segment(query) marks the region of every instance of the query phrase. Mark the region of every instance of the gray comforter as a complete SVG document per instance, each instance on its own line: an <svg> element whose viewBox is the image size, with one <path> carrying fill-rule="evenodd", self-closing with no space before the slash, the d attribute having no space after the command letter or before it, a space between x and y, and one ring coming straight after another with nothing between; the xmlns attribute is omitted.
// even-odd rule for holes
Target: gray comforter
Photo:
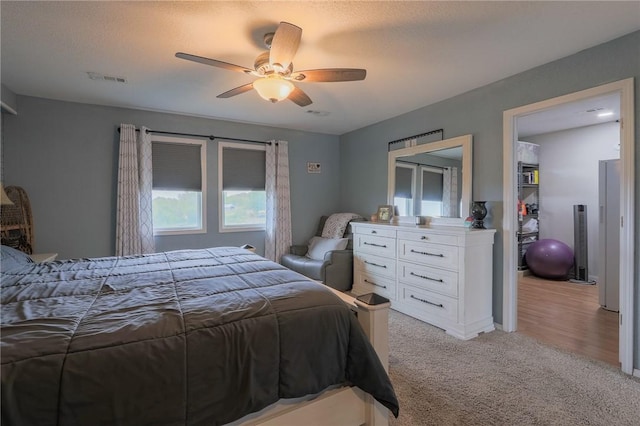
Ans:
<svg viewBox="0 0 640 426"><path fill-rule="evenodd" d="M3 425L215 425L227 423L282 399L316 393L335 383L354 384L375 397L397 416L398 404L388 377L352 312L328 289L255 254L234 247L201 250L187 250L132 257L113 257L26 265L2 272L1 408Z"/></svg>

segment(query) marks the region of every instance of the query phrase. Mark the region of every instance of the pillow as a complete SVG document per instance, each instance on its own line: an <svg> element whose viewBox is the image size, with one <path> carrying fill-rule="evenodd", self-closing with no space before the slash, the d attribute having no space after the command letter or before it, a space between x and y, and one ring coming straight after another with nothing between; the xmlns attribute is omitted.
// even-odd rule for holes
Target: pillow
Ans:
<svg viewBox="0 0 640 426"><path fill-rule="evenodd" d="M350 221L354 219L363 219L360 215L353 213L334 213L329 216L326 220L322 231L321 236L325 238L342 238Z"/></svg>
<svg viewBox="0 0 640 426"><path fill-rule="evenodd" d="M316 236L311 238L309 242L308 249L306 256L312 259L323 260L326 253L333 250L344 250L347 246L348 242L348 238L324 238Z"/></svg>
<svg viewBox="0 0 640 426"><path fill-rule="evenodd" d="M31 257L27 254L23 252L8 246L2 245L1 248L1 267L2 271L6 271L11 269L20 268L27 264L34 263Z"/></svg>

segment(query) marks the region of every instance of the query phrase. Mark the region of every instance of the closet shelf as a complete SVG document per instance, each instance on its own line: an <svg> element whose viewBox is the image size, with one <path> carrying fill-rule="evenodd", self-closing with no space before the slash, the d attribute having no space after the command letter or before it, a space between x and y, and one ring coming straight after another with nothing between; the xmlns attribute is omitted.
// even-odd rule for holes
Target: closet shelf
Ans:
<svg viewBox="0 0 640 426"><path fill-rule="evenodd" d="M536 204L538 213L540 208L539 201L539 164L526 163L518 161L517 180L518 200L523 203L527 203ZM518 243L518 270L520 271L528 269L525 258L526 251L529 245L539 239L539 216L537 212L536 214L519 215L517 235ZM522 226L530 219L534 219L538 220L538 230L534 231L524 231Z"/></svg>

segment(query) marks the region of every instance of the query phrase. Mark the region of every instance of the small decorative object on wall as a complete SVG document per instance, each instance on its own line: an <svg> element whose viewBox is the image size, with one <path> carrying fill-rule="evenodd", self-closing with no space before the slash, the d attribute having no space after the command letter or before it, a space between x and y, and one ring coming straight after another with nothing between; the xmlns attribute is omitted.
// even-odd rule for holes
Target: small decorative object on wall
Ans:
<svg viewBox="0 0 640 426"><path fill-rule="evenodd" d="M394 209L392 205L381 205L378 207L377 216L378 222L390 222L393 216Z"/></svg>
<svg viewBox="0 0 640 426"><path fill-rule="evenodd" d="M319 163L307 162L307 172L310 173L318 174L321 173L321 164Z"/></svg>
<svg viewBox="0 0 640 426"><path fill-rule="evenodd" d="M473 223L472 223L471 227L477 229L486 229L484 225L483 219L487 216L487 210L485 205L486 201L475 201L472 203L471 214L474 219Z"/></svg>

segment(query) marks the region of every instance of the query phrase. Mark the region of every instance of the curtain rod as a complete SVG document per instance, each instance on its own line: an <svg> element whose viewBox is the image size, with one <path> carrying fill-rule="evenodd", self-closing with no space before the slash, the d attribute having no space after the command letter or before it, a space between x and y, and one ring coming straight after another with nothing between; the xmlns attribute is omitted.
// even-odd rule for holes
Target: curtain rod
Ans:
<svg viewBox="0 0 640 426"><path fill-rule="evenodd" d="M417 139L426 136L438 133L442 134L441 135L441 140L444 140L444 129L440 128L442 129L438 129L419 134L388 142L388 151L391 151L391 147L393 144L405 142L413 139Z"/></svg>
<svg viewBox="0 0 640 426"><path fill-rule="evenodd" d="M196 134L177 132L162 131L158 130L147 129L146 133L150 133L167 135L182 136L196 137L201 138L206 138L212 141L216 139L219 139L235 141L251 143L257 143L262 144L271 145L271 142L265 141L261 141L245 139L225 137L210 135ZM136 133L140 131L140 129L135 129ZM120 127L116 130L120 133Z"/></svg>
<svg viewBox="0 0 640 426"><path fill-rule="evenodd" d="M409 164L427 167L439 169L444 170L450 168L448 167L437 166L433 165L425 164L414 162L403 160L396 159L396 163L400 163Z"/></svg>

